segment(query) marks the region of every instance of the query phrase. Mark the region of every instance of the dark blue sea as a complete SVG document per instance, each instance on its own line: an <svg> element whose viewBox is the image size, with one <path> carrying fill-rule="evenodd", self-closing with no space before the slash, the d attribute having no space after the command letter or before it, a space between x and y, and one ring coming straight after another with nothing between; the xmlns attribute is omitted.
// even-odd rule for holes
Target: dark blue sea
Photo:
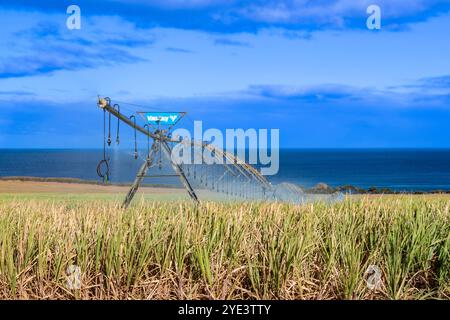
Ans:
<svg viewBox="0 0 450 320"><path fill-rule="evenodd" d="M287 182L294 183L304 187L311 187L318 183L325 183L333 187L347 185L363 188L376 187L385 187L399 191L415 191L450 190L450 149L347 149L325 150L282 149L280 153L280 171L276 176L268 177L270 181L274 183ZM97 162L102 158L102 150L10 150L0 149L0 176L65 177L87 180L99 181L96 171ZM111 173L113 182L131 182L143 159L134 160L131 152L116 151L111 153ZM176 180L170 179L158 179L147 183L164 184L174 184Z"/></svg>

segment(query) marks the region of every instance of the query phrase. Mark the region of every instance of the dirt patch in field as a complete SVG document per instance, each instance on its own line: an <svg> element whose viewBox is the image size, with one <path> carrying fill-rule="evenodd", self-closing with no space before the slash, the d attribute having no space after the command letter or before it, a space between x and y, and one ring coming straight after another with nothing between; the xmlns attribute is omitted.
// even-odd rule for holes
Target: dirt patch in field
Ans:
<svg viewBox="0 0 450 320"><path fill-rule="evenodd" d="M46 182L24 181L8 180L10 181L0 181L0 193L62 193L103 193L107 194L124 193L128 192L129 188L128 186L109 186L90 184L64 183L60 182ZM185 189L171 188L149 187L143 187L139 189L139 193L154 194L172 194L185 193Z"/></svg>

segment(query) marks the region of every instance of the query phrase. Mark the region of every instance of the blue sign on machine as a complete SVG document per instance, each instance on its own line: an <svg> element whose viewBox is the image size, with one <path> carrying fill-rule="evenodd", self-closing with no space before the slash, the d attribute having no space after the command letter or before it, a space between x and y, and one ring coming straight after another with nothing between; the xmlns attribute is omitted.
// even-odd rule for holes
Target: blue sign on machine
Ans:
<svg viewBox="0 0 450 320"><path fill-rule="evenodd" d="M144 117L149 124L158 125L174 125L182 118L183 114L178 112L150 112L142 114Z"/></svg>

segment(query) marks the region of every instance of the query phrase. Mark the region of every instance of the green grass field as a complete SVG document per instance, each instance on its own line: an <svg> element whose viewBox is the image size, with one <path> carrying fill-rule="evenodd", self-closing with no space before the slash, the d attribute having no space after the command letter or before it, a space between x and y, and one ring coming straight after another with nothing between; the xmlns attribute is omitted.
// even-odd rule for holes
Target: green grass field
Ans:
<svg viewBox="0 0 450 320"><path fill-rule="evenodd" d="M450 203L446 197L427 197L397 196L366 198L354 198L335 204L316 203L299 206L282 204L208 202L197 208L187 201L169 201L170 194L155 202L162 195L148 195L139 199L126 212L118 208L123 195L94 194L60 195L50 194L1 194L0 199L0 298L11 299L286 299L450 299ZM80 287L72 288L67 274L68 266L76 266L80 272ZM381 270L380 281L373 287L373 277L365 273L372 264Z"/></svg>

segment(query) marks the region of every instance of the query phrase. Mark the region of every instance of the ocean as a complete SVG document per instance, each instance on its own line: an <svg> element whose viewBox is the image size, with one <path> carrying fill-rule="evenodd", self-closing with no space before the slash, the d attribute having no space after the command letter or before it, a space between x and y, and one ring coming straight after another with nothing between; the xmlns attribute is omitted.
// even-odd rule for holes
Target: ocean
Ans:
<svg viewBox="0 0 450 320"><path fill-rule="evenodd" d="M380 188L388 188L398 191L417 191L450 190L450 149L281 149L280 154L280 169L277 175L267 177L273 183L289 182L305 187L311 187L319 183L325 183L333 187L347 185L363 188L375 187ZM0 176L19 176L69 178L76 178L86 180L99 181L96 171L97 162L102 158L102 150L53 150L18 150L0 149ZM116 150L111 155L111 182L126 183L133 181L136 172L144 159L134 160L132 152ZM145 182L159 184L176 184L177 180L173 178L163 178Z"/></svg>

